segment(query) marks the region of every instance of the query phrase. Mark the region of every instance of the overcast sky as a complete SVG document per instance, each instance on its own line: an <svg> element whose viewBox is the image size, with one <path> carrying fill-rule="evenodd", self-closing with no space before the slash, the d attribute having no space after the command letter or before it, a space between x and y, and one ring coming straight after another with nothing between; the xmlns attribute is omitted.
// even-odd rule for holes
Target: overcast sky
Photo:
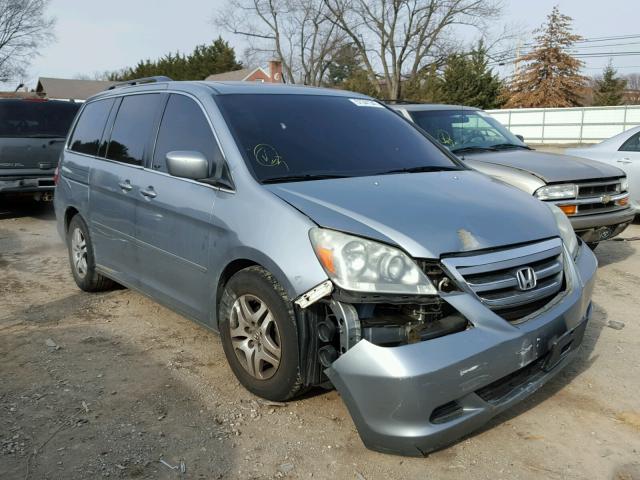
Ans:
<svg viewBox="0 0 640 480"><path fill-rule="evenodd" d="M50 13L57 18L56 41L41 50L41 55L35 58L23 82L33 88L39 76L72 78L77 75L91 75L95 72L118 69L135 64L140 59L158 57L168 52L190 52L195 45L209 42L220 34L234 46L240 57L245 45L242 39L217 30L209 20L226 0L158 0L154 1L112 0L108 2L93 0L51 0ZM603 37L638 33L638 14L637 0L608 0L604 9L604 2L588 0L504 0L505 7L502 22L520 26L523 31L531 30L541 24L554 5L558 4L562 12L574 17L574 31L588 38ZM640 56L614 58L614 64L623 74L640 70ZM592 74L606 64L607 58L587 60L585 73ZM610 48L620 51L640 51L640 38L629 41L635 44ZM530 35L524 35L525 41L530 40Z"/></svg>

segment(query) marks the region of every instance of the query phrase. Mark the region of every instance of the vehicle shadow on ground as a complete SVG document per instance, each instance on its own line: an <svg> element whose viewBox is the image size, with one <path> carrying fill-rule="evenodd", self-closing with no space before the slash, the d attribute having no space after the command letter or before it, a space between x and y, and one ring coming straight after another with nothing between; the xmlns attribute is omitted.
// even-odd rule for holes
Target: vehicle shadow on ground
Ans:
<svg viewBox="0 0 640 480"><path fill-rule="evenodd" d="M636 238L627 236L628 237L617 237L614 239L603 242L594 253L595 253L598 260L599 267L621 262L634 255L635 250L631 243L634 242L639 243L640 241L632 240L626 240L623 238Z"/></svg>
<svg viewBox="0 0 640 480"><path fill-rule="evenodd" d="M0 198L0 220L27 217L31 217L43 220L55 220L55 215L52 202L41 202L27 199L15 198L8 197L10 198Z"/></svg>
<svg viewBox="0 0 640 480"><path fill-rule="evenodd" d="M598 356L591 356L594 350L603 329L606 325L608 314L598 304L594 303L592 317L587 326L580 350L573 362L530 397L515 405L492 419L478 430L465 437L470 438L492 429L499 425L509 421L544 402L554 396L587 370L598 360Z"/></svg>
<svg viewBox="0 0 640 480"><path fill-rule="evenodd" d="M227 418L217 405L203 400L182 380L180 372L168 372L166 365L151 353L101 325L105 320L104 312L87 312L83 302L76 303L76 313L64 312L62 321L58 315L35 322L31 317L24 318L26 325L6 328L0 343L0 375L3 385L0 397L0 424L11 426L10 430L0 432L0 443L4 446L11 440L12 452L3 452L3 470L7 478L95 478L107 476L121 478L222 478L238 467L232 432ZM82 295L95 303L100 297ZM181 471L181 461L186 471ZM95 325L87 326L87 320Z"/></svg>

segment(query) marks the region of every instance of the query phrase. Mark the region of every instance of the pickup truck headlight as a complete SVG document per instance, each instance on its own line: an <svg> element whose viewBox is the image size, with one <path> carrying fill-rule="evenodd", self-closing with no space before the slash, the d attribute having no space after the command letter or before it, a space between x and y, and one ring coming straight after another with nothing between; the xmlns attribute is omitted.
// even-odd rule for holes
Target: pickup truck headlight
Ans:
<svg viewBox="0 0 640 480"><path fill-rule="evenodd" d="M620 188L620 192L627 192L629 188L628 178L627 177L623 177L621 180Z"/></svg>
<svg viewBox="0 0 640 480"><path fill-rule="evenodd" d="M554 200L573 199L577 197L578 191L577 185L573 184L563 184L559 185L551 185L542 187L535 191L534 196L541 200Z"/></svg>
<svg viewBox="0 0 640 480"><path fill-rule="evenodd" d="M546 204L551 210L555 217L560 234L561 239L567 248L572 258L575 258L578 252L579 246L576 234L570 221L562 210L553 204Z"/></svg>
<svg viewBox="0 0 640 480"><path fill-rule="evenodd" d="M377 242L327 229L313 228L310 231L310 238L314 251L327 274L336 285L346 290L359 292L403 294L437 295L437 290L412 259L399 249Z"/></svg>

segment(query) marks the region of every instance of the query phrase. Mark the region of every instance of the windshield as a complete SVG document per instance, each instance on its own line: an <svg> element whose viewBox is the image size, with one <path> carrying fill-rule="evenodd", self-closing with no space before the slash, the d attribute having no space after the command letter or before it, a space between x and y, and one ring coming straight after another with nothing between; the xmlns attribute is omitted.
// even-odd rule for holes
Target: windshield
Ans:
<svg viewBox="0 0 640 480"><path fill-rule="evenodd" d="M409 112L414 121L424 130L453 152L460 150L485 149L490 150L499 147L511 146L518 147L525 147L527 146L496 120L486 113L481 111L469 110L462 111L464 110L415 111Z"/></svg>
<svg viewBox="0 0 640 480"><path fill-rule="evenodd" d="M14 100L0 101L0 137L23 138L27 137L62 138L66 137L69 128L80 105L72 102L58 102L42 100L30 100Z"/></svg>
<svg viewBox="0 0 640 480"><path fill-rule="evenodd" d="M388 173L405 173L409 170L422 171L457 169L463 168L450 159L419 131L402 118L379 103L371 100L326 95L272 94L232 94L215 96L249 168L260 182L271 182L372 175Z"/></svg>

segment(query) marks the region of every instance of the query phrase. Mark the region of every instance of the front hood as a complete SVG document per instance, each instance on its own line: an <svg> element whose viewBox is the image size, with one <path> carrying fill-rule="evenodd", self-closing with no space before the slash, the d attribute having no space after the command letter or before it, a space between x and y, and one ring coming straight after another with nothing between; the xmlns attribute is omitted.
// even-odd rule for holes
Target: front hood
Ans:
<svg viewBox="0 0 640 480"><path fill-rule="evenodd" d="M494 152L489 152L469 154L465 154L464 160L469 162L470 166L473 166L473 162L478 161L511 167L526 171L542 179L547 183L570 182L623 176L624 172L615 167L591 160L565 155L546 153L530 150L517 149Z"/></svg>
<svg viewBox="0 0 640 480"><path fill-rule="evenodd" d="M320 226L396 244L416 258L439 258L442 254L499 247L557 236L558 230L553 215L543 203L517 189L478 173L464 170L460 171L390 175L336 179L265 185L272 192L309 217Z"/></svg>

